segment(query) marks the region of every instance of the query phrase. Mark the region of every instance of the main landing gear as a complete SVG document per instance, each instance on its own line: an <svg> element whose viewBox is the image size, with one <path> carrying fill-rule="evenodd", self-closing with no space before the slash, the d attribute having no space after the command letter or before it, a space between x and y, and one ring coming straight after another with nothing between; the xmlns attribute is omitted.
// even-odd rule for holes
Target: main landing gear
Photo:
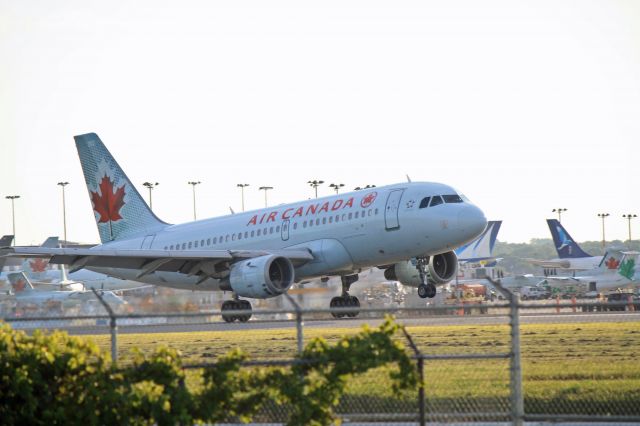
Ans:
<svg viewBox="0 0 640 426"><path fill-rule="evenodd" d="M234 300L228 300L223 302L221 308L222 313L222 317L225 322L230 323L235 321L242 322L246 322L250 319L252 315L251 313L252 307L249 301L245 300L241 300L237 298L232 299ZM225 313L225 311L250 311L245 313Z"/></svg>
<svg viewBox="0 0 640 426"><path fill-rule="evenodd" d="M417 265L416 265L420 275L421 284L418 287L418 293L419 297L424 298L431 298L435 297L437 291L436 286L432 283L428 282L427 277L427 265L428 267L427 258L417 258Z"/></svg>
<svg viewBox="0 0 640 426"><path fill-rule="evenodd" d="M330 302L330 308L354 308L353 310L338 312L332 312L332 316L335 318L349 317L354 318L359 314L360 303L357 297L348 294L351 285L359 279L358 274L353 274L355 275L341 276L342 288L342 296L333 297Z"/></svg>

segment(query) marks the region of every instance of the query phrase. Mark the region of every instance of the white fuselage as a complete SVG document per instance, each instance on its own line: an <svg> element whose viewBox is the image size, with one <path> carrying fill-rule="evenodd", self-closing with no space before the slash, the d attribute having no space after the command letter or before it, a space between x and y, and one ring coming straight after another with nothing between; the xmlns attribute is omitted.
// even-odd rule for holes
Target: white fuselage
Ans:
<svg viewBox="0 0 640 426"><path fill-rule="evenodd" d="M295 281L320 276L350 274L363 268L403 261L418 256L433 255L449 251L477 237L486 227L486 218L480 209L467 201L452 202L421 208L419 203L426 197L457 194L454 189L446 185L434 183L404 183L310 200L216 218L168 226L152 234L111 242L94 248L125 249L156 249L169 251L208 250L278 250L290 248L306 248L312 251L314 260L297 267L295 271ZM92 267L91 269L124 279L134 279L145 283L179 288L216 290L220 288L219 280L209 279L196 286L198 277L181 273L157 271L138 279L136 269L105 268Z"/></svg>

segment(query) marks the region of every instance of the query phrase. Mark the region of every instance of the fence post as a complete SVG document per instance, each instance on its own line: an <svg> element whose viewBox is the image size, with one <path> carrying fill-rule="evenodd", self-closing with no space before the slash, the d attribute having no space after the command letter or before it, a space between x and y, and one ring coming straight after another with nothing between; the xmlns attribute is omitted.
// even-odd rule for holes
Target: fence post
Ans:
<svg viewBox="0 0 640 426"><path fill-rule="evenodd" d="M297 341L298 354L301 355L303 351L304 345L303 328L304 326L302 309L292 297L286 292L285 295L289 301L294 307L296 314Z"/></svg>
<svg viewBox="0 0 640 426"><path fill-rule="evenodd" d="M117 340L117 323L115 314L109 304L105 301L100 293L94 288L92 288L93 293L104 307L108 314L110 318L111 347L111 354L112 361L115 365L118 361Z"/></svg>
<svg viewBox="0 0 640 426"><path fill-rule="evenodd" d="M411 337L404 326L402 326L402 330L406 337L408 341L410 346L414 352L417 358L417 366L419 374L418 402L419 404L419 426L425 426L426 424L425 390L424 383L424 359L420 351L413 341Z"/></svg>
<svg viewBox="0 0 640 426"><path fill-rule="evenodd" d="M520 298L518 294L514 294L501 285L500 281L495 281L487 277L486 279L510 302L510 336L511 340L510 363L510 385L512 422L514 426L522 426L524 414L524 406L522 376L521 363L520 329L519 318L519 310Z"/></svg>

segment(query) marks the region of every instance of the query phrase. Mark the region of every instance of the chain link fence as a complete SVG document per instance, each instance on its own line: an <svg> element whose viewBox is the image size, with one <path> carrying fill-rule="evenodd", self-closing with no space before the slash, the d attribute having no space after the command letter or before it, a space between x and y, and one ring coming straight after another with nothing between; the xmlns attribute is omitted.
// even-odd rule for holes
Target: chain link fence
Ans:
<svg viewBox="0 0 640 426"><path fill-rule="evenodd" d="M575 300L520 301L506 293L504 300L480 304L458 304L409 308L363 308L357 318L334 319L329 309L300 309L292 302L293 309L254 310L252 319L246 323L223 323L220 311L140 315L111 312L109 306L101 306L93 315L66 317L31 316L2 318L16 329L63 329L73 334L89 336L112 353L113 359L122 364L129 362L134 346L148 352L158 345L166 345L181 350L187 372L215 363L216 358L232 349L241 348L251 359L246 368L277 366L288 368L301 360L295 356L310 339L322 338L331 343L350 333L357 333L363 324L378 325L387 313L394 315L404 332L395 336L411 351L422 380L420 388L398 393L392 391L387 367L348 378L346 392L334 410L343 422L392 423L507 422L520 425L523 421L612 422L640 422L640 308L633 299L610 302ZM265 406L254 421L268 423L283 423L291 409L274 402Z"/></svg>

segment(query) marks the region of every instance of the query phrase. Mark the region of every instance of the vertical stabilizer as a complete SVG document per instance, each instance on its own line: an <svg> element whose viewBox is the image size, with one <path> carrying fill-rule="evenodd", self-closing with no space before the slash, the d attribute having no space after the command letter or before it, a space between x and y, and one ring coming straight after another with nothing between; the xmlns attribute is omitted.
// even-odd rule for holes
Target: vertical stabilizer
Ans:
<svg viewBox="0 0 640 426"><path fill-rule="evenodd" d="M455 250L456 254L460 262L470 262L482 260L491 259L496 240L502 221L489 221L483 233L471 242L464 245Z"/></svg>
<svg viewBox="0 0 640 426"><path fill-rule="evenodd" d="M5 235L0 238L0 247L7 247L11 246L12 243L14 238L14 235Z"/></svg>
<svg viewBox="0 0 640 426"><path fill-rule="evenodd" d="M568 233L558 220L554 219L547 219L547 222L554 241L554 245L560 259L575 258L582 258L593 257L585 252L584 252Z"/></svg>
<svg viewBox="0 0 640 426"><path fill-rule="evenodd" d="M155 216L121 168L95 133L90 133L74 137L93 209L97 226L102 243L156 232L167 225Z"/></svg>
<svg viewBox="0 0 640 426"><path fill-rule="evenodd" d="M7 277L12 287L14 294L25 292L32 291L34 288L32 284L27 277L23 272L19 272L15 273L11 273L7 275Z"/></svg>

